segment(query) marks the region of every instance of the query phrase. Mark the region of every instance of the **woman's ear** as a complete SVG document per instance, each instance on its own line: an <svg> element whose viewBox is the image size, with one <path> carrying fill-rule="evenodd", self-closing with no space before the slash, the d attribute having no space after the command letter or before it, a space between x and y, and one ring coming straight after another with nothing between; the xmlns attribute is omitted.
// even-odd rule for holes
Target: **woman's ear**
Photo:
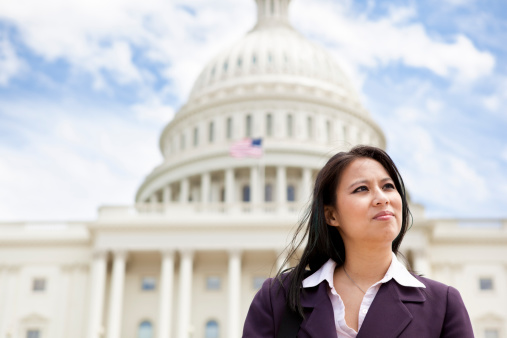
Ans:
<svg viewBox="0 0 507 338"><path fill-rule="evenodd" d="M324 213L326 221L327 224L331 226L338 227L339 227L338 216L336 211L334 207L330 206L324 206Z"/></svg>

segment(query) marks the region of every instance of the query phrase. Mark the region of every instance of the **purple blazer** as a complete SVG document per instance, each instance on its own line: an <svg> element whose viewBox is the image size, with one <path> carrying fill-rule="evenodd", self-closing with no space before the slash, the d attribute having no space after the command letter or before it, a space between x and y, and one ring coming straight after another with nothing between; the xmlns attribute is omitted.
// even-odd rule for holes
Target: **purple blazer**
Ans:
<svg viewBox="0 0 507 338"><path fill-rule="evenodd" d="M426 288L405 287L392 280L382 285L373 301L356 338L389 338L393 337L418 338L473 338L474 334L468 314L459 292L454 288L420 276L414 276L424 284ZM275 338L285 309L285 291L280 288L280 284L276 279L273 285L271 277L265 282L252 301L244 326L243 338ZM323 282L312 288L305 288L300 299L305 315L299 331L298 338L327 338L336 337L333 309L327 293L327 284Z"/></svg>

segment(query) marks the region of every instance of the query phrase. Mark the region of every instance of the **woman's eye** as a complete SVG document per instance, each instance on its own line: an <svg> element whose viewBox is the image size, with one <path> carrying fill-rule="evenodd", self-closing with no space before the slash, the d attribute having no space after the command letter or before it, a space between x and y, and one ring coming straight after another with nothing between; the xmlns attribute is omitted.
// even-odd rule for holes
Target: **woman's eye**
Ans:
<svg viewBox="0 0 507 338"><path fill-rule="evenodd" d="M394 184L390 183L388 183L383 187L386 189L395 189L395 188Z"/></svg>
<svg viewBox="0 0 507 338"><path fill-rule="evenodd" d="M354 193L364 191L368 191L368 188L365 186L361 186L357 188L353 191Z"/></svg>

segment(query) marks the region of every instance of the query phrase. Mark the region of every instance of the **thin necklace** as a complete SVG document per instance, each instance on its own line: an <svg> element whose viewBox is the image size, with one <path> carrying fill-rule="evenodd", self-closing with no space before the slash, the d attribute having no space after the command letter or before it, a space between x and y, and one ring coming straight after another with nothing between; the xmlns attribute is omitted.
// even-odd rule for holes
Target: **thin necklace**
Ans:
<svg viewBox="0 0 507 338"><path fill-rule="evenodd" d="M344 265L342 266L344 271L346 275L355 286L362 292L364 293L362 294L366 294L366 292L351 278L345 269Z"/></svg>

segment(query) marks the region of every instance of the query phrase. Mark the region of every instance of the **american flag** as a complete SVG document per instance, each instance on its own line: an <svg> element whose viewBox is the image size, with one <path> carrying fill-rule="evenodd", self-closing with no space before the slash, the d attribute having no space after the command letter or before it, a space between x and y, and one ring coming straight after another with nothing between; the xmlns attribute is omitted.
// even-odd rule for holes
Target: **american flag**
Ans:
<svg viewBox="0 0 507 338"><path fill-rule="evenodd" d="M229 152L232 157L238 158L242 158L249 157L258 158L262 157L263 153L262 144L262 138L256 138L254 139L250 138L246 138L239 141L230 146Z"/></svg>

